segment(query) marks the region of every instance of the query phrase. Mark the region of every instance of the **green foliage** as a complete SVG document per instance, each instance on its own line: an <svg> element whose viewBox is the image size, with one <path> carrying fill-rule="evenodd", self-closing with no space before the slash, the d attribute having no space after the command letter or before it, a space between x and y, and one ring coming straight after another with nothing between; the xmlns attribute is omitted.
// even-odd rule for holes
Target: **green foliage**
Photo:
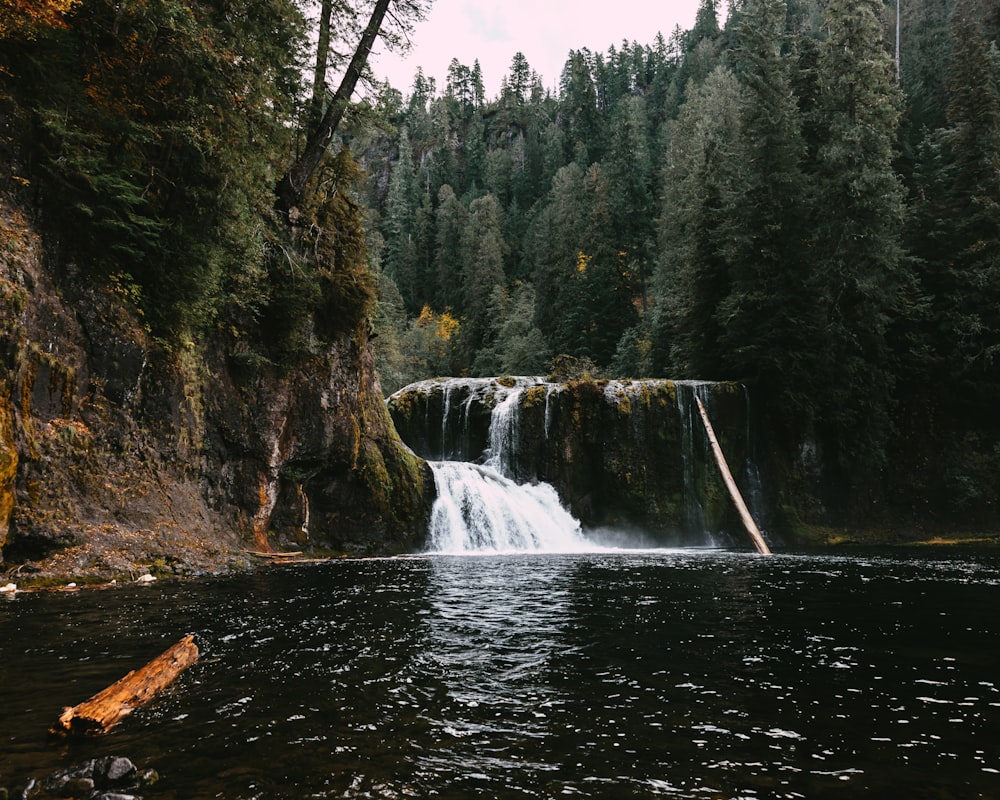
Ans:
<svg viewBox="0 0 1000 800"><path fill-rule="evenodd" d="M986 389L974 403L981 414L1000 400L1000 294L1000 95L997 88L997 67L988 48L974 0L959 0L952 22L953 51L946 78L950 99L947 109L948 128L945 133L950 157L951 183L944 196L955 228L948 240L951 251L937 267L942 274L943 294L939 317L947 338L947 354L954 376L963 390L976 392L976 386Z"/></svg>
<svg viewBox="0 0 1000 800"><path fill-rule="evenodd" d="M750 379L785 409L785 416L798 416L799 424L811 414L805 390L815 369L820 335L817 310L811 290L813 260L806 243L812 233L807 229L805 213L809 203L805 166L806 149L798 104L791 87L793 57L785 40L787 13L785 0L751 0L742 9L739 28L742 45L735 55L734 64L744 89L740 102L740 134L733 158L741 167L733 178L725 199L726 210L720 238L728 268L728 292L715 311L720 349L718 367L721 373Z"/></svg>
<svg viewBox="0 0 1000 800"><path fill-rule="evenodd" d="M821 114L826 132L817 154L813 224L817 268L813 285L822 322L817 346L824 354L823 371L815 377L815 404L843 464L851 464L854 480L865 481L880 467L886 456L893 377L890 373L886 334L898 294L903 214L902 185L893 167L895 137L901 97L893 79L893 66L881 39L880 2L835 0L826 9L829 37L822 45L819 60L819 99L816 113Z"/></svg>
<svg viewBox="0 0 1000 800"><path fill-rule="evenodd" d="M895 497L906 478L883 479L883 468L894 457L930 462L972 432L994 442L992 410L1000 396L997 278L998 162L996 15L967 0L915 0L902 6L902 84L897 85L890 43L894 17L879 0L748 0L730 5L728 22L721 27L716 2L703 1L692 31L676 30L646 46L622 41L603 54L582 49L569 52L556 95L546 94L523 58L515 57L500 98L476 97L471 69L453 61L444 97L421 75L396 123L409 131L413 160L374 164L395 188L400 167L418 189L408 207L434 220L430 256L418 225L386 263L417 247L416 263L432 263L433 280L418 289L400 285L410 316L423 306L451 310L461 318L460 345L435 366L459 373L516 372L559 351L619 374L734 379L754 382L753 395L786 463L794 465L802 440L815 441L820 457L816 468L838 488L825 500L845 513L876 498L888 482ZM501 222L484 261L475 248L471 207L488 195ZM985 455L975 470L950 469L963 496L990 496L983 482L1000 474ZM920 452L904 440L937 413L941 420ZM381 189L371 201L385 211L384 232L397 222ZM941 476L914 477L911 488L930 484Z"/></svg>
<svg viewBox="0 0 1000 800"><path fill-rule="evenodd" d="M17 58L13 88L31 115L37 134L32 155L39 165L39 190L49 218L89 276L101 280L114 273L130 273L141 290L145 316L159 336L171 336L212 323L227 307L253 313L263 301L256 293L266 234L262 214L270 205L274 166L285 158L298 90L298 62L303 30L302 16L291 0L265 4L153 0L125 5L98 0L73 6L63 26L24 45L13 55L6 41L0 59Z"/></svg>
<svg viewBox="0 0 1000 800"><path fill-rule="evenodd" d="M473 374L483 376L506 375L536 375L544 373L552 357L550 348L543 333L533 322L536 301L534 287L529 283L517 283L510 292L498 284L492 291L490 301L490 330L487 336L489 343L478 351L471 370Z"/></svg>
<svg viewBox="0 0 1000 800"><path fill-rule="evenodd" d="M717 311L729 292L730 275L724 252L729 189L735 179L744 91L731 71L720 67L700 86L693 88L675 124L668 127L670 146L665 155L662 180L671 189L664 193L660 229L660 261L656 282L656 310L653 326L651 362L654 374L698 375L704 378L721 377L721 318Z"/></svg>

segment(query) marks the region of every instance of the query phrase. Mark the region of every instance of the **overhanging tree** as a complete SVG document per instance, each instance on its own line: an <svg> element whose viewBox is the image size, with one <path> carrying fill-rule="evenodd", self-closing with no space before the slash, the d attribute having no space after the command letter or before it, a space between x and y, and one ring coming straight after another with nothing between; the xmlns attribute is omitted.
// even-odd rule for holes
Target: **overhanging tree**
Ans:
<svg viewBox="0 0 1000 800"><path fill-rule="evenodd" d="M373 47L382 30L387 16L405 33L414 20L422 16L425 6L424 0L375 0L370 16L339 85L316 126L308 131L305 145L302 152L276 186L276 206L286 213L300 204L310 179L314 175L348 108L357 86L365 71ZM317 77L314 84L320 83Z"/></svg>

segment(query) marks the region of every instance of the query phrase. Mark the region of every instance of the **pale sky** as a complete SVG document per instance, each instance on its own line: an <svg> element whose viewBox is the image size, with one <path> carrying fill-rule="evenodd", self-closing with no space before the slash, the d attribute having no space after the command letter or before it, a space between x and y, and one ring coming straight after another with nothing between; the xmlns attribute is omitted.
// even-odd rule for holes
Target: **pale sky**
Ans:
<svg viewBox="0 0 1000 800"><path fill-rule="evenodd" d="M518 51L524 53L531 68L540 75L545 88L556 90L569 50L586 48L604 54L611 45L619 46L623 40L651 46L658 31L668 39L677 25L686 30L693 26L699 0L536 0L435 0L426 20L418 24L412 37L413 47L405 59L389 53L372 54L371 67L378 78L388 78L392 86L408 96L418 65L425 75L436 79L439 92L444 90L448 66L453 57L470 68L477 58L482 68L487 98L497 97L502 78L508 74L513 56Z"/></svg>

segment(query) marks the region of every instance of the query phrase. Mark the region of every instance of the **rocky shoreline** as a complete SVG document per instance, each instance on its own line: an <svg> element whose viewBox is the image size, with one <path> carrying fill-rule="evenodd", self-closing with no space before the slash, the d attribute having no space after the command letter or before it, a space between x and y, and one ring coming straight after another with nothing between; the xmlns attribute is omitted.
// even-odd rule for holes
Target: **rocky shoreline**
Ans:
<svg viewBox="0 0 1000 800"><path fill-rule="evenodd" d="M154 769L139 769L129 758L121 756L107 756L102 758L90 759L41 777L29 777L14 787L0 787L0 800L52 800L70 798L74 800L141 800L141 791L154 785L160 778ZM0 782L4 776L0 774Z"/></svg>
<svg viewBox="0 0 1000 800"><path fill-rule="evenodd" d="M346 553L259 553L240 547L218 553L214 558L202 551L194 557L165 559L157 552L149 552L138 546L126 558L119 553L116 559L95 559L93 551L71 548L39 561L28 561L0 571L0 597L13 597L17 594L41 591L74 592L85 590L108 590L130 585L215 576L267 568L277 564L289 565L347 558L362 558L366 556ZM957 531L913 532L818 528L800 532L791 549L811 548L848 550L859 548L921 548L1000 547L1000 533Z"/></svg>

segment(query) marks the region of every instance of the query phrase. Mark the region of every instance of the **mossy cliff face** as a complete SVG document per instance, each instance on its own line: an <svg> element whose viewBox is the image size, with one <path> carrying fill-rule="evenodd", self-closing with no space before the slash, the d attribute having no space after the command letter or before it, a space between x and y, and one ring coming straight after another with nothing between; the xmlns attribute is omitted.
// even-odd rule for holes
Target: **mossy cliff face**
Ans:
<svg viewBox="0 0 1000 800"><path fill-rule="evenodd" d="M17 471L18 457L14 436L12 408L8 397L0 396L0 552L8 537L10 518L14 507L15 493L15 480Z"/></svg>
<svg viewBox="0 0 1000 800"><path fill-rule="evenodd" d="M554 485L571 511L588 526L635 526L654 533L662 542L704 542L704 533L740 532L739 523L715 465L694 400L695 392L705 403L732 470L740 481L748 461L747 396L740 384L675 382L666 380L546 382L539 378L428 381L405 388L391 397L388 404L400 436L419 454L430 459L453 458L476 461L489 455L492 411L513 391L518 391L517 411L509 425L514 444L504 466L511 476L522 481L545 481Z"/></svg>
<svg viewBox="0 0 1000 800"><path fill-rule="evenodd" d="M278 545L298 549L372 554L414 549L423 539L434 485L427 466L403 445L392 425L375 373L371 346L358 343L358 337L345 336L325 350L286 370L274 365L236 366L221 351L209 359L216 367L202 389L206 420L207 495L214 503L235 504L239 514L233 526L250 534L257 549Z"/></svg>
<svg viewBox="0 0 1000 800"><path fill-rule="evenodd" d="M285 365L247 363L223 337L195 342L167 351L151 339L126 290L113 281L102 289L80 280L71 264L54 267L34 230L16 210L0 201L0 547L7 565L77 576L126 574L145 567L180 573L246 562L245 550L288 545L311 551L391 552L407 549L424 534L432 487L424 465L403 446L393 430L373 368L373 355L364 329Z"/></svg>

